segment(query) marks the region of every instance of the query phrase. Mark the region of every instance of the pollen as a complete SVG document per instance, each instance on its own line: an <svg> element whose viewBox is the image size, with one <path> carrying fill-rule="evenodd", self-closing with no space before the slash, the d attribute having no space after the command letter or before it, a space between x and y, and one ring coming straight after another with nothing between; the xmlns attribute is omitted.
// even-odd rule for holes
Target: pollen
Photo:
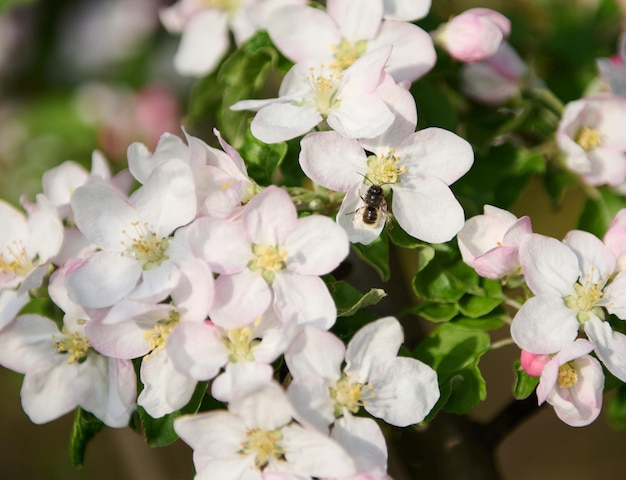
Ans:
<svg viewBox="0 0 626 480"><path fill-rule="evenodd" d="M341 416L345 409L354 414L357 413L360 407L367 405L368 398L373 398L375 395L372 385L368 383L366 384L352 381L349 376L343 375L334 387L329 387L330 396L334 402L334 415L337 417Z"/></svg>
<svg viewBox="0 0 626 480"><path fill-rule="evenodd" d="M228 360L231 364L240 361L254 362L253 348L260 343L260 340L254 338L254 330L247 326L237 329L231 329L227 331L227 337L225 340L226 347L229 353Z"/></svg>
<svg viewBox="0 0 626 480"><path fill-rule="evenodd" d="M335 61L332 66L339 70L344 70L350 66L365 53L367 45L367 40L361 40L353 43L345 38L342 38L339 44L333 45L332 48Z"/></svg>
<svg viewBox="0 0 626 480"><path fill-rule="evenodd" d="M401 157L395 154L395 149L392 147L386 154L378 156L371 155L368 159L368 165L369 169L368 176L374 184L382 185L387 184L394 184L398 182L401 175L405 174L408 170L406 166L399 164Z"/></svg>
<svg viewBox="0 0 626 480"><path fill-rule="evenodd" d="M142 224L136 222L132 224L135 229L134 235L130 235L126 230L122 231L123 235L127 237L128 241L123 243L126 248L126 252L143 264L143 269L147 270L160 265L165 260L169 258L167 252L169 245L169 239L159 237L148 228L147 224Z"/></svg>
<svg viewBox="0 0 626 480"><path fill-rule="evenodd" d="M259 272L268 283L270 283L274 280L276 272L285 268L288 255L286 251L283 247L279 246L257 245L253 244L252 249L255 258L249 262L248 267L251 270Z"/></svg>
<svg viewBox="0 0 626 480"><path fill-rule="evenodd" d="M259 429L251 429L246 434L246 440L242 443L242 447L238 454L243 455L253 455L255 458L255 466L260 472L266 467L271 459L275 459L280 462L285 461L285 451L280 443L283 438L282 434L280 430L275 430L271 431Z"/></svg>
<svg viewBox="0 0 626 480"><path fill-rule="evenodd" d="M312 103L317 109L320 114L325 117L333 110L339 106L340 100L338 95L339 91L339 84L343 79L343 75L332 67L326 73L323 65L321 66L319 75L312 66L309 70L311 74L305 79L309 82L314 93L314 97Z"/></svg>
<svg viewBox="0 0 626 480"><path fill-rule="evenodd" d="M558 383L560 388L567 389L572 388L576 384L578 380L576 370L568 363L559 366L558 377Z"/></svg>
<svg viewBox="0 0 626 480"><path fill-rule="evenodd" d="M147 360L154 354L158 353L165 346L167 338L172 331L179 322L180 320L180 316L178 312L172 311L167 319L159 320L152 329L149 330L144 333L144 337L149 343L149 348L151 353L145 356L144 359Z"/></svg>
<svg viewBox="0 0 626 480"><path fill-rule="evenodd" d="M7 276L21 277L25 277L34 267L31 259L27 253L26 249L21 241L15 241L6 246L3 252L0 252L0 273Z"/></svg>
<svg viewBox="0 0 626 480"><path fill-rule="evenodd" d="M87 338L79 333L75 332L69 332L64 328L61 332L66 336L62 339L54 342L53 345L57 352L61 354L69 354L67 363L72 364L76 362L81 363L86 360L89 350L91 346Z"/></svg>
<svg viewBox="0 0 626 480"><path fill-rule="evenodd" d="M583 126L577 132L574 139L577 144L586 151L590 151L602 145L602 137L601 133L597 130L591 127Z"/></svg>

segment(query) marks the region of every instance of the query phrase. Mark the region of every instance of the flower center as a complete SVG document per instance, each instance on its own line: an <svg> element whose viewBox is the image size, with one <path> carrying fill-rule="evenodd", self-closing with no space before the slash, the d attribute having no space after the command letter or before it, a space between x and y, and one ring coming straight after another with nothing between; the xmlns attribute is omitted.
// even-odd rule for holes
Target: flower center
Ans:
<svg viewBox="0 0 626 480"><path fill-rule="evenodd" d="M249 262L248 267L251 270L259 272L265 280L269 283L273 282L276 272L285 268L288 255L286 251L283 247L279 246L259 245L253 244L252 249L255 258Z"/></svg>
<svg viewBox="0 0 626 480"><path fill-rule="evenodd" d="M309 68L310 74L307 79L311 86L314 96L312 103L317 109L320 114L325 117L334 109L338 107L340 103L338 96L339 90L339 83L343 80L343 75L332 68L325 75L324 66L321 66L321 72L317 75L313 67Z"/></svg>
<svg viewBox="0 0 626 480"><path fill-rule="evenodd" d="M75 332L69 333L66 328L63 328L62 333L66 336L61 340L56 341L52 343L58 353L63 354L69 353L69 357L67 363L71 364L76 362L81 363L85 361L89 350L91 346L87 338L79 333Z"/></svg>
<svg viewBox="0 0 626 480"><path fill-rule="evenodd" d="M165 346L167 338L172 331L180 321L180 315L177 311L172 311L167 319L159 320L152 329L145 332L144 334L144 338L149 341L149 348L151 353L144 356L144 360L149 360L152 354L156 354Z"/></svg>
<svg viewBox="0 0 626 480"><path fill-rule="evenodd" d="M135 259L143 264L143 269L148 270L159 265L170 257L166 254L169 246L169 238L158 238L157 235L148 228L147 224L141 224L135 221L132 226L136 228L135 235L129 235L126 230L121 231L123 235L129 238L129 243L123 242L128 254L132 255Z"/></svg>
<svg viewBox="0 0 626 480"><path fill-rule="evenodd" d="M30 257L28 256L25 248L21 241L15 241L5 247L4 252L0 252L0 271L3 275L19 277L25 277L34 267Z"/></svg>
<svg viewBox="0 0 626 480"><path fill-rule="evenodd" d="M575 136L575 141L583 150L588 151L592 150L602 145L602 138L601 133L597 130L591 127L583 126L578 131Z"/></svg>
<svg viewBox="0 0 626 480"><path fill-rule="evenodd" d="M242 455L255 455L255 465L258 470L263 470L273 457L279 461L284 461L285 449L279 444L283 437L280 430L276 430L270 431L258 429L251 429L246 434L246 439L242 444L242 449L238 452Z"/></svg>
<svg viewBox="0 0 626 480"><path fill-rule="evenodd" d="M568 389L574 386L577 382L577 374L575 369L568 363L559 366L558 377L559 388Z"/></svg>
<svg viewBox="0 0 626 480"><path fill-rule="evenodd" d="M254 361L253 348L260 343L260 340L254 338L252 328L246 326L238 329L231 329L227 331L227 337L224 341L227 349L229 353L228 360L231 363L235 363L239 361Z"/></svg>
<svg viewBox="0 0 626 480"><path fill-rule="evenodd" d="M589 320L591 313L603 319L604 315L602 308L598 305L603 297L603 289L608 278L596 283L592 283L591 279L591 275L587 274L584 280L580 279L574 286L575 291L575 295L571 295L565 298L564 301L567 307L578 311L577 316L578 321L582 324Z"/></svg>
<svg viewBox="0 0 626 480"><path fill-rule="evenodd" d="M397 183L400 176L408 171L407 167L399 164L401 157L395 155L395 150L392 146L388 153L379 156L371 155L368 159L368 168L369 166L368 178L375 184L380 185Z"/></svg>
<svg viewBox="0 0 626 480"><path fill-rule="evenodd" d="M351 42L345 38L342 38L338 44L332 46L334 53L335 61L332 66L339 70L344 70L350 66L365 53L367 45L367 40L361 40L354 43Z"/></svg>
<svg viewBox="0 0 626 480"><path fill-rule="evenodd" d="M361 407L367 405L367 398L375 397L375 393L371 384L364 384L356 382L352 382L349 376L343 375L334 387L329 387L330 395L335 404L334 409L334 415L337 417L341 416L346 409L355 415Z"/></svg>

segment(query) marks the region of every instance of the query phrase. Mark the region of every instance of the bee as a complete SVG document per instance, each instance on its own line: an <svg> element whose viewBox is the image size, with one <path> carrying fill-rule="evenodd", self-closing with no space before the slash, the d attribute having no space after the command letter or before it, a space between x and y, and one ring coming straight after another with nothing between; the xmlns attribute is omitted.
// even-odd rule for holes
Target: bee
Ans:
<svg viewBox="0 0 626 480"><path fill-rule="evenodd" d="M371 184L365 194L360 196L365 205L350 213L362 215L362 222L369 227L375 227L381 218L385 222L389 219L387 211L387 204L382 186L374 183L367 177L363 175Z"/></svg>

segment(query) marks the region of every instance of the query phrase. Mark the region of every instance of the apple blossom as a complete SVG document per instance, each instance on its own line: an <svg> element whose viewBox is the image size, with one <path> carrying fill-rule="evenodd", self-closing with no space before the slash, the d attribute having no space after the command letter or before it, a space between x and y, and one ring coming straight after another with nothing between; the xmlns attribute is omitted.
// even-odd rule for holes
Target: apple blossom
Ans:
<svg viewBox="0 0 626 480"><path fill-rule="evenodd" d="M39 315L30 314L20 316L0 333L1 348L0 353L0 364L25 375L21 393L23 409L34 423L47 423L79 407L90 412L110 427L126 427L133 411L136 392L136 382L134 370L130 361L110 359L95 352L84 335L84 320L65 324L61 332L53 321Z"/></svg>
<svg viewBox="0 0 626 480"><path fill-rule="evenodd" d="M621 209L615 216L612 221L603 238L603 242L615 257L617 261L616 271L622 271L626 269L626 209Z"/></svg>
<svg viewBox="0 0 626 480"><path fill-rule="evenodd" d="M503 42L494 54L478 62L463 65L461 72L461 89L463 93L475 101L489 105L496 105L519 95L522 87L527 80L528 72L528 67L509 43Z"/></svg>
<svg viewBox="0 0 626 480"><path fill-rule="evenodd" d="M304 134L323 122L333 129L349 137L371 137L381 133L390 126L395 118L385 103L378 95L377 89L385 78L383 68L391 51L389 47L381 47L362 56L344 71L339 71L330 66L317 63L298 63L291 68L282 81L279 92L279 97L275 99L245 100L238 102L231 106L231 110L258 110L250 126L253 136L266 143L275 143L291 139Z"/></svg>
<svg viewBox="0 0 626 480"><path fill-rule="evenodd" d="M609 93L601 93L568 103L565 107L562 118L557 131L557 142L566 157L567 167L581 176L585 182L591 185L600 185L607 184L613 186L623 183L626 179L626 139L623 134L623 127L626 122L626 98Z"/></svg>
<svg viewBox="0 0 626 480"><path fill-rule="evenodd" d="M337 70L345 70L365 53L384 46L392 46L391 54L384 68L396 81L414 81L430 70L435 65L436 55L431 38L426 32L417 26L407 22L397 20L383 19L386 9L401 16L421 13L424 2L420 2L410 9L398 2L394 5L384 4L383 0L363 0L356 2L349 0L328 0L326 11L308 6L295 6L277 11L267 26L268 32L273 42L284 55L296 63L313 63L326 65Z"/></svg>
<svg viewBox="0 0 626 480"><path fill-rule="evenodd" d="M144 185L134 192L128 199L105 184L93 182L78 188L72 196L71 203L76 224L82 233L102 250L94 253L68 275L67 284L71 299L80 305L91 308L104 308L119 302L137 287L135 298L164 298L175 283L178 270L169 253L170 236L175 229L193 220L196 213L196 200L193 176L190 168L183 160L172 159L156 168Z"/></svg>
<svg viewBox="0 0 626 480"><path fill-rule="evenodd" d="M519 219L508 211L489 205L484 205L484 215L478 215L466 221L463 227L458 233L457 238L460 251L464 262L473 267L480 276L495 279L516 273L520 268L518 253L519 245L523 237L532 232L530 217L525 216Z"/></svg>
<svg viewBox="0 0 626 480"><path fill-rule="evenodd" d="M283 477L279 474L287 475L287 479L318 477L343 478L355 474L355 466L353 460L336 442L319 432L301 427L292 421L293 410L281 387L275 383L267 383L248 391L229 402L228 411L217 410L196 415L179 417L174 422L175 432L194 449L194 461L197 472L195 480L207 480L217 478L225 480L260 480ZM272 477L272 472L278 476Z"/></svg>
<svg viewBox="0 0 626 480"><path fill-rule="evenodd" d="M564 347L544 365L537 391L537 396L539 404L546 402L552 405L557 415L562 421L571 426L584 426L593 422L600 413L602 405L604 377L600 363L594 358L587 354L595 347L588 340L578 339Z"/></svg>
<svg viewBox="0 0 626 480"><path fill-rule="evenodd" d="M39 194L34 205L24 204L28 209L27 216L6 202L0 201L0 264L0 329L12 321L21 308L29 301L29 290L40 286L51 264L51 260L60 250L64 236L63 227L56 209L44 195Z"/></svg>
<svg viewBox="0 0 626 480"><path fill-rule="evenodd" d="M414 132L417 120L415 105L407 91L400 87L386 83L380 93L397 115L394 124L380 136L360 141L344 137L336 132L317 132L307 135L301 142L300 165L307 176L317 183L332 190L347 192L337 216L337 222L346 230L351 241L367 244L377 238L384 225L384 215L378 215L378 221L371 225L363 222L363 210L368 189L373 185L381 186L385 194L393 191L393 201L391 209L401 227L409 234L421 240L436 243L448 241L461 229L464 221L463 210L448 186L468 171L473 162L473 152L468 142L451 132L434 127Z"/></svg>
<svg viewBox="0 0 626 480"><path fill-rule="evenodd" d="M611 92L626 98L626 31L623 31L619 38L618 47L618 53L610 58L601 58L596 61L602 78L609 85Z"/></svg>
<svg viewBox="0 0 626 480"><path fill-rule="evenodd" d="M449 21L441 26L433 35L436 42L440 44L452 57L463 62L475 62L489 57L495 54L501 44L508 36L510 32L510 21L503 15L496 11L486 8L472 8L454 17Z"/></svg>
<svg viewBox="0 0 626 480"><path fill-rule="evenodd" d="M259 29L265 27L265 22L278 9L291 4L303 4L307 0L244 0L240 1L222 0L211 2L200 2L196 0L179 0L173 5L161 10L160 15L163 24L170 33L182 33L181 41L174 59L174 67L180 74L198 77L203 76L213 71L227 51L230 44L229 31L232 31L236 44L240 45Z"/></svg>
<svg viewBox="0 0 626 480"><path fill-rule="evenodd" d="M327 217L316 215L298 219L296 209L287 192L271 185L251 199L245 207L239 221L234 221L205 217L190 226L190 241L198 247L192 247L197 256L208 261L211 270L220 274L215 283L215 300L210 311L211 320L217 325L228 329L246 326L263 314L270 305L282 322L312 323L324 328L332 326L336 319L336 307L325 284L319 277L334 270L348 254L349 244L344 231Z"/></svg>
<svg viewBox="0 0 626 480"><path fill-rule="evenodd" d="M383 4L384 18L392 20L412 21L420 19L427 15L431 6L431 0L383 0Z"/></svg>
<svg viewBox="0 0 626 480"><path fill-rule="evenodd" d="M418 423L424 419L439 398L439 390L435 370L415 359L395 356L403 340L403 333L399 322L393 317L385 317L364 326L354 335L346 348L340 340L331 333L309 326L304 327L285 353L285 359L293 379L287 392L294 406L298 420L325 432L337 417L355 414L362 407L370 414L396 426L406 426ZM342 372L341 366L345 356L345 365Z"/></svg>

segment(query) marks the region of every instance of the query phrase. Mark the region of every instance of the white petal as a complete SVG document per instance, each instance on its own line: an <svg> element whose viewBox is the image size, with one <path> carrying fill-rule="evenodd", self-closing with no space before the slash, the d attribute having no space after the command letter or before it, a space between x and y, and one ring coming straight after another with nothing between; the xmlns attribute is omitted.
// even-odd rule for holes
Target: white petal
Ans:
<svg viewBox="0 0 626 480"><path fill-rule="evenodd" d="M20 373L24 373L34 370L45 370L53 367L57 362L57 355L53 342L53 337L60 334L56 324L51 320L38 315L29 314L20 316L0 332L0 339L2 346L0 350L0 365Z"/></svg>
<svg viewBox="0 0 626 480"><path fill-rule="evenodd" d="M290 372L294 379L302 377L320 377L329 381L337 381L340 376L340 369L345 353L345 347L342 341L330 332L311 326L306 325L293 341L285 353L285 360Z"/></svg>
<svg viewBox="0 0 626 480"><path fill-rule="evenodd" d="M295 411L294 416L303 426L314 429L328 436L329 427L335 419L334 410L334 403L329 394L329 388L333 385L319 377L313 376L308 377L300 377L293 380L288 387L287 395Z"/></svg>
<svg viewBox="0 0 626 480"><path fill-rule="evenodd" d="M382 4L379 0L360 0L358 3L351 0L329 0L327 7L328 14L336 21L340 28L341 36L349 41L354 42L361 40L371 40L378 32L383 15Z"/></svg>
<svg viewBox="0 0 626 480"><path fill-rule="evenodd" d="M224 372L214 379L211 385L211 393L214 398L223 402L230 402L232 398L239 394L243 390L253 389L262 383L267 383L272 380L274 371L271 365L245 361L240 361L236 363L228 363Z"/></svg>
<svg viewBox="0 0 626 480"><path fill-rule="evenodd" d="M248 236L253 244L275 246L283 243L288 235L293 231L297 224L297 211L288 193L284 190L275 186L269 186L250 200L246 207L243 220Z"/></svg>
<svg viewBox="0 0 626 480"><path fill-rule="evenodd" d="M332 438L340 443L342 446L355 460L358 472L371 475L376 478L380 477L384 477L387 471L387 450L386 441L379 426L373 419L344 415L335 422L332 433Z"/></svg>
<svg viewBox="0 0 626 480"><path fill-rule="evenodd" d="M232 456L236 456L241 448L241 442L245 441L246 427L240 418L224 410L216 410L194 415L181 416L174 421L174 429L184 442L191 446L197 452L210 455L216 458Z"/></svg>
<svg viewBox="0 0 626 480"><path fill-rule="evenodd" d="M286 141L304 134L308 132L322 121L322 117L315 107L305 105L301 106L290 103L273 103L260 109L254 118L251 124L251 132L258 139L266 143L276 143Z"/></svg>
<svg viewBox="0 0 626 480"><path fill-rule="evenodd" d="M210 317L213 322L226 329L239 328L249 324L262 315L270 304L271 296L270 288L260 275L245 268L242 272L232 275L221 275L215 282L215 295L213 304L210 310Z"/></svg>
<svg viewBox="0 0 626 480"><path fill-rule="evenodd" d="M585 332L589 338L595 345L595 351L598 357L610 372L621 380L626 382L626 336L622 333L613 331L609 323L596 318L593 318L585 323Z"/></svg>
<svg viewBox="0 0 626 480"><path fill-rule="evenodd" d="M234 414L242 418L249 429L258 428L269 430L274 430L282 427L289 423L292 419L292 408L282 388L277 383L271 382L261 384L251 391L245 390L238 396L232 399L229 405L229 411Z"/></svg>

